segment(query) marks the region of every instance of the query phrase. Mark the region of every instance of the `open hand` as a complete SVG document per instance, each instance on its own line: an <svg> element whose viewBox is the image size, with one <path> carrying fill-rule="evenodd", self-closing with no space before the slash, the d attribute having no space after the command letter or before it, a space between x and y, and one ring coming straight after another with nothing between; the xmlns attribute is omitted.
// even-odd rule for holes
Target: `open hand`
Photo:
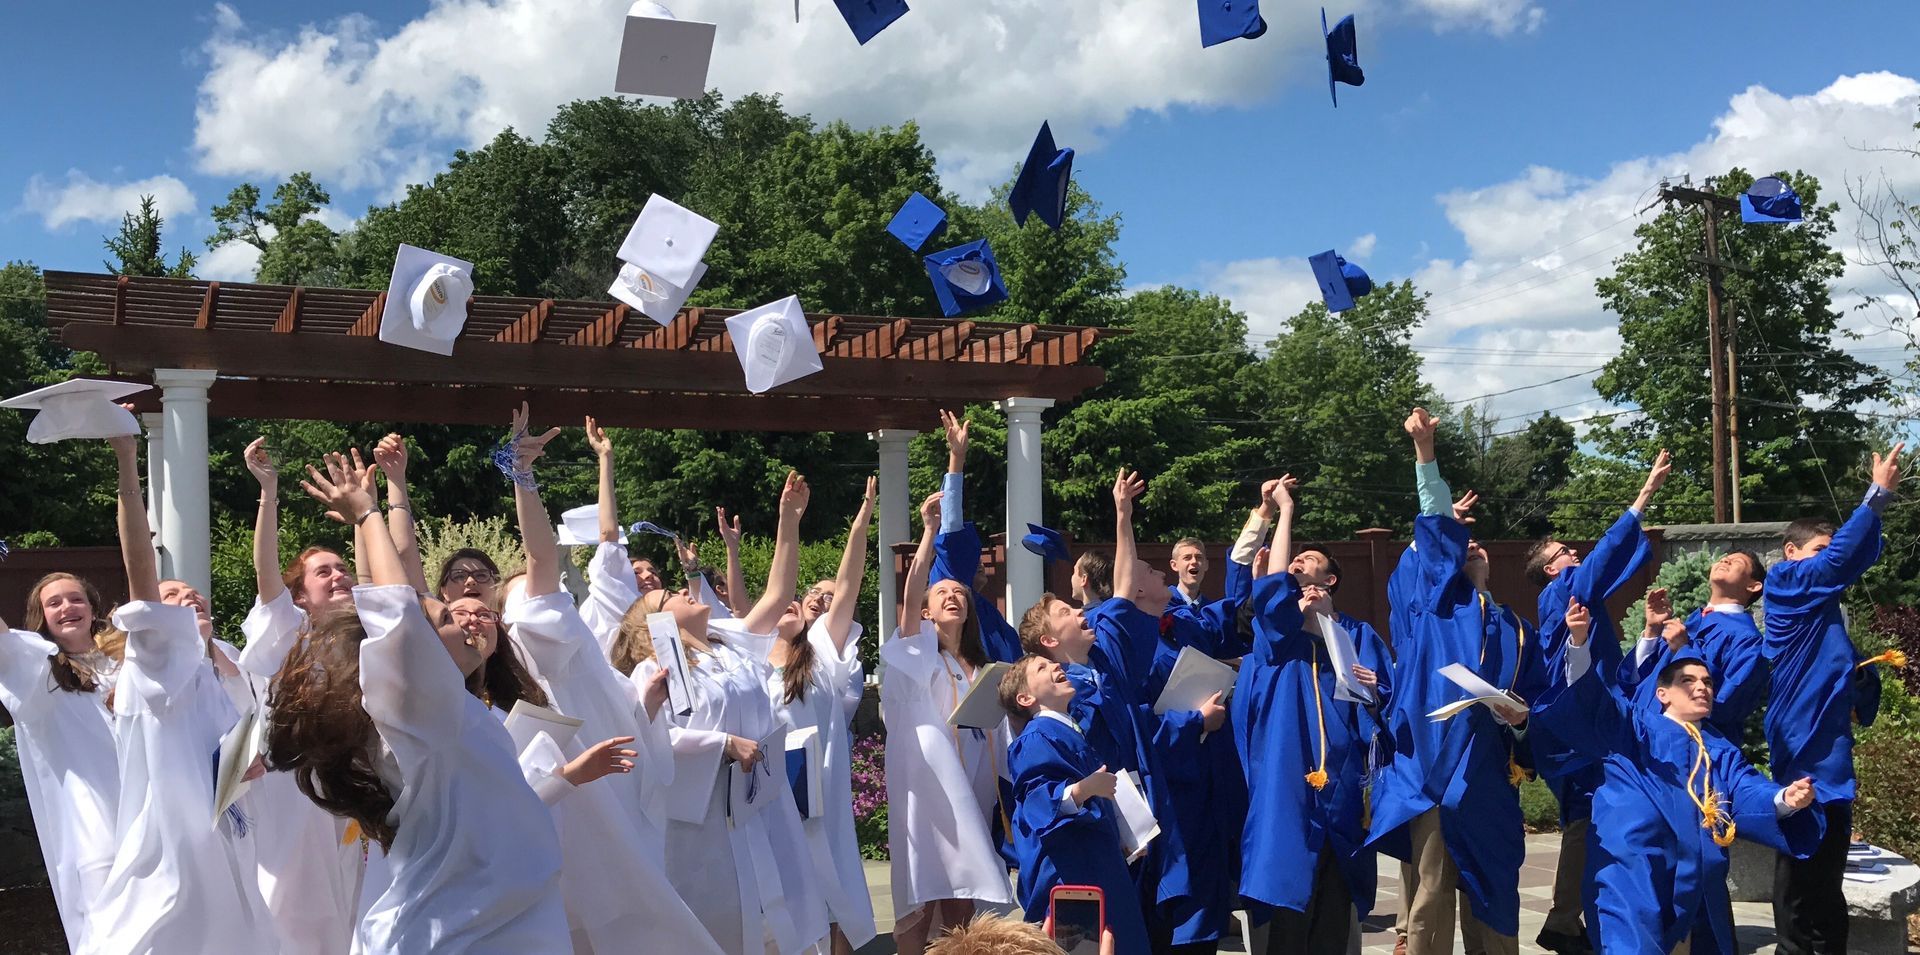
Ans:
<svg viewBox="0 0 1920 955"><path fill-rule="evenodd" d="M396 433L390 433L381 439L372 451L376 466L384 473L389 483L402 487L406 486L407 470L409 458L405 439Z"/></svg>
<svg viewBox="0 0 1920 955"><path fill-rule="evenodd" d="M1076 804L1084 806L1091 798L1099 797L1112 798L1116 792L1117 779L1114 773L1108 771L1106 766L1102 765L1098 770L1072 785L1070 794Z"/></svg>
<svg viewBox="0 0 1920 955"><path fill-rule="evenodd" d="M779 500L780 517L796 520L804 514L810 500L810 489L805 478L796 471L790 471L788 475Z"/></svg>
<svg viewBox="0 0 1920 955"><path fill-rule="evenodd" d="M622 736L604 740L587 749L579 756L568 762L562 772L562 776L572 785L579 786L612 774L630 773L634 765L633 758L638 755L637 751L623 747L635 741L633 736Z"/></svg>
<svg viewBox="0 0 1920 955"><path fill-rule="evenodd" d="M1452 504L1452 513L1457 522L1466 525L1472 525L1476 519L1471 513L1472 509L1476 506L1480 498L1476 491L1469 489L1461 498Z"/></svg>
<svg viewBox="0 0 1920 955"><path fill-rule="evenodd" d="M300 483L304 491L328 508L327 517L343 523L351 523L373 508L372 473L360 460L356 449L351 460L336 452L325 454L322 461L326 469L324 473L312 465L307 466L308 478Z"/></svg>
<svg viewBox="0 0 1920 955"><path fill-rule="evenodd" d="M524 400L512 418L511 433L517 436L513 448L516 469L522 471L529 470L534 462L542 455L547 444L561 433L561 428L552 428L540 435L534 435L528 430L530 415L528 404Z"/></svg>
<svg viewBox="0 0 1920 955"><path fill-rule="evenodd" d="M1645 624L1656 632L1665 622L1673 617L1670 591L1663 587L1656 587L1649 590L1646 596L1645 615Z"/></svg>
<svg viewBox="0 0 1920 955"><path fill-rule="evenodd" d="M612 456L613 452L612 442L593 416L585 416L584 423L587 443L597 458L605 459Z"/></svg>
<svg viewBox="0 0 1920 955"><path fill-rule="evenodd" d="M246 467L264 491L273 492L277 490L278 470L266 447L267 439L263 436L254 439L245 449L243 457Z"/></svg>
<svg viewBox="0 0 1920 955"><path fill-rule="evenodd" d="M733 516L730 523L725 507L715 507L715 513L717 530L727 551L733 552L739 549L742 536L741 522L738 516Z"/></svg>
<svg viewBox="0 0 1920 955"><path fill-rule="evenodd" d="M1900 460L1905 448L1905 442L1899 442L1883 457L1877 453L1873 454L1872 471L1872 482L1889 492L1895 491L1899 480Z"/></svg>
<svg viewBox="0 0 1920 955"><path fill-rule="evenodd" d="M961 472L964 468L964 463L970 440L970 420L962 418L951 412L944 410L939 412L949 451L949 472Z"/></svg>
<svg viewBox="0 0 1920 955"><path fill-rule="evenodd" d="M1123 467L1118 472L1112 489L1112 493L1117 511L1122 514L1131 514L1134 501L1145 491L1146 484L1137 471L1131 472Z"/></svg>

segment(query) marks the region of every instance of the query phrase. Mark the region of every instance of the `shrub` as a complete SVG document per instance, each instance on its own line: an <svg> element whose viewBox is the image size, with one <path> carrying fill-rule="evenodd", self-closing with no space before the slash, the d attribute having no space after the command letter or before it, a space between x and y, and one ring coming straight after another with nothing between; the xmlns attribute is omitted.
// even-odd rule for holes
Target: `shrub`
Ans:
<svg viewBox="0 0 1920 955"><path fill-rule="evenodd" d="M0 799L19 798L25 795L24 781L20 764L14 727L9 725L0 728Z"/></svg>
<svg viewBox="0 0 1920 955"><path fill-rule="evenodd" d="M871 860L885 860L889 858L888 837L888 811L884 767L884 738L877 734L856 738L851 756L853 813L862 858Z"/></svg>
<svg viewBox="0 0 1920 955"><path fill-rule="evenodd" d="M1556 832L1560 825L1559 817L1560 809L1557 800L1547 785L1535 776L1518 787L1524 826L1528 832Z"/></svg>
<svg viewBox="0 0 1920 955"><path fill-rule="evenodd" d="M505 575L510 575L525 565L525 550L516 524L503 515L457 521L447 517L428 517L416 523L420 552L429 587L437 583L436 575L441 565L451 553L462 548L475 548L488 554Z"/></svg>

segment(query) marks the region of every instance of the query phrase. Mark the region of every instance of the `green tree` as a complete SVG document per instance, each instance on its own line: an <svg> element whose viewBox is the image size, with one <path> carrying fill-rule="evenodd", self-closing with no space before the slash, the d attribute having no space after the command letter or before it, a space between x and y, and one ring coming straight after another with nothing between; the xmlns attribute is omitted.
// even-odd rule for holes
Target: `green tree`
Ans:
<svg viewBox="0 0 1920 955"><path fill-rule="evenodd" d="M103 244L117 261L103 263L110 273L117 275L183 278L191 278L196 259L191 252L181 249L174 265L168 265L164 257L162 237L164 219L157 211L154 196L142 195L138 212L126 212L118 233L105 239Z"/></svg>
<svg viewBox="0 0 1920 955"><path fill-rule="evenodd" d="M1886 378L1835 345L1845 335L1827 289L1843 270L1844 258L1830 246L1837 205L1819 203L1819 182L1809 174L1781 172L1804 201L1805 222L1789 227L1721 221L1721 255L1751 271L1730 273L1725 282L1725 310L1736 329L1743 515L1748 520L1787 519L1808 512L1831 513L1847 502L1837 483L1843 470L1865 457L1871 425L1858 409L1889 394ZM1671 209L1636 229L1639 246L1616 261L1614 274L1595 283L1604 305L1618 316L1623 348L1594 382L1603 398L1641 410L1592 434L1598 454L1624 463L1620 468L1594 467L1591 458L1562 492L1571 500L1630 500L1646 461L1662 446L1674 452L1675 472L1657 507L1668 521L1711 520L1710 388L1707 370L1707 283L1693 257L1702 247L1702 216L1691 210ZM1604 516L1574 506L1558 517L1563 534L1592 532ZM1738 196L1754 178L1738 167L1710 183L1721 195Z"/></svg>
<svg viewBox="0 0 1920 955"><path fill-rule="evenodd" d="M1492 431L1494 421L1470 409L1462 410L1458 430L1464 449L1454 451L1466 460L1453 484L1461 489L1474 489L1481 497L1476 513L1475 533L1488 538L1538 538L1552 533L1553 495L1570 479L1577 446L1575 430L1570 424L1552 413L1543 413L1522 429L1504 433Z"/></svg>
<svg viewBox="0 0 1920 955"><path fill-rule="evenodd" d="M226 202L214 207L210 213L218 228L206 241L210 250L235 241L245 242L262 252L256 271L256 281L273 284L328 284L336 279L334 269L337 263L336 232L318 220L317 214L331 203L330 195L306 172L298 172L274 189L271 204L261 207L261 189L247 182L231 191Z"/></svg>
<svg viewBox="0 0 1920 955"><path fill-rule="evenodd" d="M0 411L0 442L12 450L5 493L0 495L0 538L19 546L32 535L32 543L76 545L111 543L114 538L112 456L103 441L64 441L47 444L30 444L25 437L31 413ZM13 261L0 268L0 393L14 395L64 380L78 371L99 373L97 358L88 353L73 353L62 347L46 327L45 287L39 269L30 262Z"/></svg>

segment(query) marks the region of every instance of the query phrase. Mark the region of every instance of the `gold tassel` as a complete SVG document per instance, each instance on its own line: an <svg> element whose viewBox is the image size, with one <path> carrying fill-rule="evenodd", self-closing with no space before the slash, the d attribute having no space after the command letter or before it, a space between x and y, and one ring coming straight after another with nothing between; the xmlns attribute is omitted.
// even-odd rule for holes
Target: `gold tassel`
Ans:
<svg viewBox="0 0 1920 955"><path fill-rule="evenodd" d="M1318 769L1305 775L1307 782L1317 791L1323 789L1328 781L1328 774L1322 769Z"/></svg>
<svg viewBox="0 0 1920 955"><path fill-rule="evenodd" d="M1687 781L1686 791L1702 815L1702 826L1709 831L1715 844L1724 848L1730 846L1735 837L1736 825L1721 808L1722 797L1711 787L1711 761L1699 729L1693 723L1681 723L1698 747L1694 764ZM1695 781L1699 780L1699 793L1695 793Z"/></svg>
<svg viewBox="0 0 1920 955"><path fill-rule="evenodd" d="M348 820L340 845L347 845L359 840L362 838L361 828L357 821L353 820Z"/></svg>
<svg viewBox="0 0 1920 955"><path fill-rule="evenodd" d="M1908 664L1908 656L1901 650L1896 648L1863 660L1856 665L1855 669L1863 668L1870 665L1884 663L1895 668L1905 668Z"/></svg>
<svg viewBox="0 0 1920 955"><path fill-rule="evenodd" d="M1324 788L1329 778L1325 768L1327 760L1327 737L1325 725L1324 710L1320 686L1318 679L1318 652L1316 648L1312 662L1312 682L1315 698L1320 747L1319 765L1317 769L1306 774L1305 778L1314 790L1318 791Z"/></svg>
<svg viewBox="0 0 1920 955"><path fill-rule="evenodd" d="M1509 781L1512 786L1518 788L1531 777L1529 771L1518 765L1510 754L1508 767L1509 771Z"/></svg>

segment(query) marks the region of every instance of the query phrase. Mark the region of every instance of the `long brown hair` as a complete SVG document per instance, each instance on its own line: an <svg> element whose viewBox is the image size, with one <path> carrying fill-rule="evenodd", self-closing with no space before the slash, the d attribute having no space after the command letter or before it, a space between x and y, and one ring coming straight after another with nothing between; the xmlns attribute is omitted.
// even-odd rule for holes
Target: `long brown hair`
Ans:
<svg viewBox="0 0 1920 955"><path fill-rule="evenodd" d="M92 633L96 647L108 652L109 656L119 659L119 651L124 645L124 636L119 640L108 639L103 646L102 637L111 629L110 610L104 606L101 593L89 580L67 572L53 572L42 577L33 585L27 597L23 623L26 629L37 632L49 640L53 639L47 624L41 598L43 589L56 582L70 580L79 584L93 614ZM62 648L51 658L51 675L56 689L73 692L94 692L99 686L98 676L87 662L77 659Z"/></svg>
<svg viewBox="0 0 1920 955"><path fill-rule="evenodd" d="M356 611L351 607L324 611L314 622L306 639L295 646L269 688L266 763L271 770L293 772L297 787L322 810L357 821L363 833L387 849L397 832L388 819L396 801L375 769L377 730L363 703L359 672L359 648L367 636Z"/></svg>
<svg viewBox="0 0 1920 955"><path fill-rule="evenodd" d="M974 604L974 591L963 582L955 581L963 584L960 593L965 611L965 618L962 625L957 656L975 668L986 666L990 661L985 650ZM929 585L928 592L929 601L932 586L949 578L944 578Z"/></svg>
<svg viewBox="0 0 1920 955"><path fill-rule="evenodd" d="M787 656L783 671L783 690L784 702L791 703L803 701L811 685L817 654L809 638L810 627L803 622L802 627L795 636L787 641Z"/></svg>
<svg viewBox="0 0 1920 955"><path fill-rule="evenodd" d="M503 624L495 624L498 628L498 645L482 666L466 679L466 687L471 694L493 706L510 711L516 701L523 700L534 705L549 706L549 699L540 685L519 659L513 642Z"/></svg>

